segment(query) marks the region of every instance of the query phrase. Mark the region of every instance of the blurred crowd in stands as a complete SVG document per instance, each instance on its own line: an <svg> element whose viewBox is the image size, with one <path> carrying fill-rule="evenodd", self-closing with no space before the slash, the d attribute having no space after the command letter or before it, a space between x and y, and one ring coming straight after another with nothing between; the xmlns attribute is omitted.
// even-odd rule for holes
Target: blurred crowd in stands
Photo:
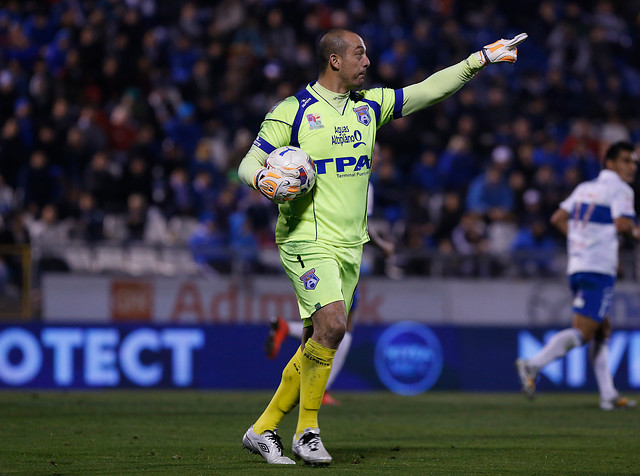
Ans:
<svg viewBox="0 0 640 476"><path fill-rule="evenodd" d="M510 257L522 274L541 275L558 273L549 257L564 246L561 237L549 228L548 217L577 183L597 176L603 151L613 141L627 140L640 145L640 2L528 0L514 2L455 0L424 1L223 0L214 1L138 0L6 0L0 7L0 243L31 243L38 246L112 242L194 247L196 262L225 270L232 255L239 256L253 270L260 270L259 251L273 247L273 228L277 207L237 180L237 166L257 133L262 118L273 105L317 77L314 43L321 32L334 27L352 28L365 39L371 61L366 87L384 86L398 88L419 81L497 39L526 31L530 38L521 45L517 64L488 67L456 95L429 109L391 123L380 130L372 174L375 205L371 221L393 240L406 273L428 274L430 258L420 262L420 256ZM499 274L504 264L498 258L479 271L472 260L451 269L451 274Z"/></svg>

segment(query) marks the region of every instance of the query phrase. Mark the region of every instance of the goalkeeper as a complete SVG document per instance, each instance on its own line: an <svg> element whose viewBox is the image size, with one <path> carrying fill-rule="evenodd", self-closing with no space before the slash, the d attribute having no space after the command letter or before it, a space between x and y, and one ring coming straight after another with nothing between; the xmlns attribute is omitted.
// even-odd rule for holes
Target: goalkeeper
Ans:
<svg viewBox="0 0 640 476"><path fill-rule="evenodd" d="M370 64L362 38L351 30L334 29L320 37L317 50L319 78L298 93L275 105L265 117L257 137L239 167L239 179L280 205L275 233L281 262L294 288L304 326L301 346L283 370L281 382L268 406L243 437L243 447L261 455L268 463L295 464L283 452L282 444L276 430L282 418L299 404L298 422L292 445L292 454L309 464L329 464L332 459L320 439L318 413L335 353L346 331L347 317L358 280L363 244L369 240L366 223L368 184L377 129L388 122L428 107L452 95L489 63L516 62L518 45L528 37L523 33L510 40L500 40L471 55L459 63L433 74L422 82L399 89L377 88L360 91ZM314 159L317 174L315 187L307 194L296 199L296 190L300 185L298 179L279 175L271 169L267 178L264 162L270 152L285 145L299 146Z"/></svg>

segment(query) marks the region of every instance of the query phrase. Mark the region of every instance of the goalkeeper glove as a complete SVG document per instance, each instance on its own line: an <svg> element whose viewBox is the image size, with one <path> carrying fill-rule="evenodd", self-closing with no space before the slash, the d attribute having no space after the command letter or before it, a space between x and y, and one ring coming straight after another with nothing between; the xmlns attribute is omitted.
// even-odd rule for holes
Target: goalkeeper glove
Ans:
<svg viewBox="0 0 640 476"><path fill-rule="evenodd" d="M510 40L501 39L491 44L483 46L483 49L476 53L483 65L487 65L488 63L507 62L514 63L517 59L517 46L525 40L529 36L525 33L521 33Z"/></svg>
<svg viewBox="0 0 640 476"><path fill-rule="evenodd" d="M269 169L260 169L255 172L254 177L254 182L255 188L259 190L262 194L275 203L284 203L295 198L300 190L301 182L298 178L289 177L282 174L276 169L271 168Z"/></svg>

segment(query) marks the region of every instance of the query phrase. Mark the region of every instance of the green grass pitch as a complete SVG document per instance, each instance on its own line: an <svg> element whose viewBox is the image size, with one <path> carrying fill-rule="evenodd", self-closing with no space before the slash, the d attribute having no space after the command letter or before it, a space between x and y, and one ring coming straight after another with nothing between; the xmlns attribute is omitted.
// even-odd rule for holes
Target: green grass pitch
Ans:
<svg viewBox="0 0 640 476"><path fill-rule="evenodd" d="M323 407L320 416L323 440L335 462L327 468L304 467L301 462L289 467L267 465L262 459L241 449L241 436L269 400L271 392L148 391L55 392L0 391L0 474L48 475L215 474L287 474L312 472L326 474L535 475L610 475L640 474L640 408L613 412L599 411L597 395L581 393L544 393L531 403L518 394L458 393L431 392L415 397L403 397L387 393L335 393L343 401L340 407ZM289 457L296 414L286 417L279 431Z"/></svg>

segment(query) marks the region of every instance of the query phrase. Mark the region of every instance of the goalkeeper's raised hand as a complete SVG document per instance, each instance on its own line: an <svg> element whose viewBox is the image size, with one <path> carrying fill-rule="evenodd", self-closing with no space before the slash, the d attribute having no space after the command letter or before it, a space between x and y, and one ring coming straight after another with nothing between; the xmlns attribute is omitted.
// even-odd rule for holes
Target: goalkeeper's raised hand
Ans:
<svg viewBox="0 0 640 476"><path fill-rule="evenodd" d="M483 64L505 62L514 63L517 59L517 46L525 40L529 36L525 33L520 33L511 40L501 39L493 43L484 46L483 49L476 53Z"/></svg>
<svg viewBox="0 0 640 476"><path fill-rule="evenodd" d="M254 185L261 193L275 203L281 204L291 200L296 197L300 189L301 183L298 178L289 177L284 175L276 169L268 168L270 169L260 169L254 173Z"/></svg>

